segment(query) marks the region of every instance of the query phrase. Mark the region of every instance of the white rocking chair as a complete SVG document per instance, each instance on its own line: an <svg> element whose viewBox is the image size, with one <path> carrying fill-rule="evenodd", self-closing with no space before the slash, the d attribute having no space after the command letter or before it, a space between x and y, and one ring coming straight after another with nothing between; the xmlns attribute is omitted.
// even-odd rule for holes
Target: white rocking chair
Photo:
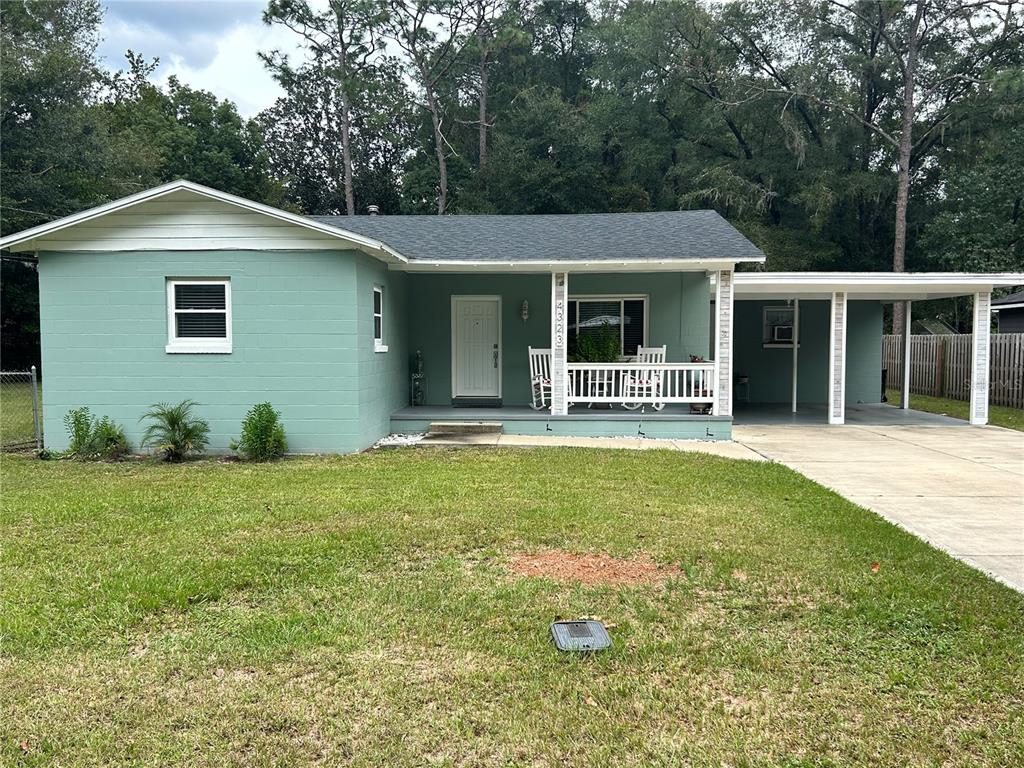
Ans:
<svg viewBox="0 0 1024 768"><path fill-rule="evenodd" d="M649 401L657 397L662 391L664 375L663 370L637 370L627 375L624 388L624 396L626 400L621 404L628 410L637 410L645 403L637 401L641 398ZM638 347L635 363L642 364L657 364L666 362L667 349L665 345L658 347ZM660 411L665 407L665 403L656 401L651 403L653 410Z"/></svg>
<svg viewBox="0 0 1024 768"><path fill-rule="evenodd" d="M551 350L528 347L532 403L531 407L538 411L550 407L552 386L551 377Z"/></svg>

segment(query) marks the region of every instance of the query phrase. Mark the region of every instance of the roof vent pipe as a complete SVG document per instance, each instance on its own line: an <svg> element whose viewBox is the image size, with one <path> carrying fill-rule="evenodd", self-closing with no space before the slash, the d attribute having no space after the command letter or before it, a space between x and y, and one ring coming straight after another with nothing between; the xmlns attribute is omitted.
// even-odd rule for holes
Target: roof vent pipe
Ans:
<svg viewBox="0 0 1024 768"><path fill-rule="evenodd" d="M370 205L367 207L367 211L370 216L374 216L378 215L379 211L379 206L375 205Z"/></svg>

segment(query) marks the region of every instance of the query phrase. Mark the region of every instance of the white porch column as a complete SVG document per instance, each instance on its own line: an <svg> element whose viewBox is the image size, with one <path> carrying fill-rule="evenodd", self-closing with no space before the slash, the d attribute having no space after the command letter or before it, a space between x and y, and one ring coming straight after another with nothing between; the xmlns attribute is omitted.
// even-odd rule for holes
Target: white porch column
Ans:
<svg viewBox="0 0 1024 768"><path fill-rule="evenodd" d="M716 288L715 345L715 384L713 414L719 416L732 416L733 342L733 317L734 289L733 272L729 270L717 271Z"/></svg>
<svg viewBox="0 0 1024 768"><path fill-rule="evenodd" d="M838 425L845 424L845 393L847 294L843 292L833 292L831 302L829 348L829 378L828 423Z"/></svg>
<svg viewBox="0 0 1024 768"><path fill-rule="evenodd" d="M798 391L798 360L799 340L800 306L798 298L793 298L793 305L792 360L792 382L791 401L792 413L797 413Z"/></svg>
<svg viewBox="0 0 1024 768"><path fill-rule="evenodd" d="M985 425L988 421L989 397L990 337L991 313L991 292L975 293L972 332L972 366L970 396L970 423L974 425Z"/></svg>
<svg viewBox="0 0 1024 768"><path fill-rule="evenodd" d="M907 300L904 304L904 310L905 320L903 341L904 345L903 356L903 378L901 392L901 409L908 410L910 402L911 364L911 314L912 302Z"/></svg>
<svg viewBox="0 0 1024 768"><path fill-rule="evenodd" d="M568 273L558 272L552 274L551 327L551 415L567 415L568 409L567 386L568 388L567 348Z"/></svg>

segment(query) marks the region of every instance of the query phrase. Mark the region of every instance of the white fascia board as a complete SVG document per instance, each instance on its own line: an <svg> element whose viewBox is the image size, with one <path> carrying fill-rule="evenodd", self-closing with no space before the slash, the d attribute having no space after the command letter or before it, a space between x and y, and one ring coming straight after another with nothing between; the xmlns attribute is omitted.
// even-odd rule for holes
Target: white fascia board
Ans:
<svg viewBox="0 0 1024 768"><path fill-rule="evenodd" d="M886 301L939 298L991 291L995 287L1015 286L1024 283L1024 273L907 273L873 272L856 273L844 272L815 272L783 273L759 272L755 273L737 273L735 282L737 298L825 297L836 291L847 293L856 298L867 298Z"/></svg>
<svg viewBox="0 0 1024 768"><path fill-rule="evenodd" d="M458 272L547 273L563 271L572 272L676 272L687 271L700 272L724 270L732 270L738 261L760 261L756 256L742 259L732 258L719 260L703 259L658 260L644 259L617 259L586 261L561 260L557 261L519 261L463 260L438 261L418 260L389 266L390 270L412 272Z"/></svg>
<svg viewBox="0 0 1024 768"><path fill-rule="evenodd" d="M187 191L203 197L232 205L277 219L304 228L339 238L386 261L408 262L407 258L380 241L279 209L184 180L178 180L119 199L0 239L0 248L24 251L36 250L34 240L76 225L146 202L155 200L177 191ZM16 247L25 244L23 248Z"/></svg>
<svg viewBox="0 0 1024 768"><path fill-rule="evenodd" d="M993 312L997 312L1001 310L1010 309L1019 309L1024 308L1024 301L1019 303L1014 303L998 305L993 305L991 308Z"/></svg>

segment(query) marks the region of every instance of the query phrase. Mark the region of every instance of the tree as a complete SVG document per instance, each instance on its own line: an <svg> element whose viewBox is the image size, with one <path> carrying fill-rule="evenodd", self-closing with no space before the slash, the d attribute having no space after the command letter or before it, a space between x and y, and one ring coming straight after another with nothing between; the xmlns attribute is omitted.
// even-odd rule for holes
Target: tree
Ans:
<svg viewBox="0 0 1024 768"><path fill-rule="evenodd" d="M0 134L3 138L3 150L0 154L0 232L7 234L86 208L110 194L125 191L118 177L103 173L115 162L110 153L103 121L92 109L102 79L94 58L102 13L98 0L56 0L52 2L12 0L0 4L0 68L3 74L3 87L0 91Z"/></svg>
<svg viewBox="0 0 1024 768"><path fill-rule="evenodd" d="M499 32L508 31L508 26L499 26L501 14L506 8L506 0L474 0L471 9L471 22L474 29L474 38L472 42L476 63L477 117L476 122L478 134L477 168L483 168L486 163L488 131L492 124L488 111L490 93L490 76L494 57L504 43L499 37Z"/></svg>
<svg viewBox="0 0 1024 768"><path fill-rule="evenodd" d="M40 339L39 316L38 276L35 261L23 254L4 254L0 260L0 285L2 289L2 314L0 318L0 357L6 370L26 370L32 365L40 366Z"/></svg>
<svg viewBox="0 0 1024 768"><path fill-rule="evenodd" d="M142 188L182 178L261 202L279 205L283 199L282 187L271 177L262 134L257 123L242 118L232 102L219 99L211 93L191 88L170 77L165 91L148 79L157 66L157 60L149 61L129 50L127 54L128 68L109 77L103 101L96 109L104 114L110 140L122 156L132 159L132 181Z"/></svg>
<svg viewBox="0 0 1024 768"><path fill-rule="evenodd" d="M750 67L751 94L781 97L805 114L809 102L857 121L895 155L896 191L892 254L892 270L903 271L906 265L907 219L912 171L944 140L944 133L989 112L996 100L991 84L1003 69L1020 65L1024 54L1024 27L1011 0L909 0L897 4L880 0L797 0L784 9L797 33L796 46L771 46L758 39L758 29L747 22L733 25L727 37ZM878 98L876 65L884 65L895 87L887 98ZM848 81L867 83L866 103L858 110L850 103ZM895 332L902 333L903 319L902 307L896 307ZM830 66L813 67L814 60L829 62Z"/></svg>
<svg viewBox="0 0 1024 768"><path fill-rule="evenodd" d="M288 200L305 212L321 214L342 213L349 210L342 172L340 102L334 82L314 62L290 72L286 95L255 118L262 130L273 174L284 186ZM384 60L377 62L376 74L350 110L349 131L351 144L352 204L357 211L372 203L395 213L402 208L399 183L405 158L411 151L413 127L407 90L395 66Z"/></svg>
<svg viewBox="0 0 1024 768"><path fill-rule="evenodd" d="M311 72L323 81L315 86L319 89L329 88L334 91L333 98L320 98L321 103L328 105L336 99L337 105L332 117L337 121L341 152L341 169L346 214L355 215L354 180L352 148L353 105L364 97L375 70L375 57L378 52L377 29L384 17L378 4L372 0L330 0L325 11L316 13L305 0L271 0L262 17L266 25L280 24L300 35L313 61L307 71L296 71L279 51L260 54L267 67L288 93L294 93L298 83L309 84Z"/></svg>
<svg viewBox="0 0 1024 768"><path fill-rule="evenodd" d="M430 114L438 176L437 183L437 212L440 216L447 211L449 191L447 157L450 145L446 136L446 112L440 98L442 84L459 61L469 38L462 34L468 22L470 7L466 0L387 0L388 14L385 26L387 36L404 52L411 70L411 75L419 87L424 101L423 106Z"/></svg>
<svg viewBox="0 0 1024 768"><path fill-rule="evenodd" d="M946 181L945 192L938 211L926 226L922 239L932 267L937 269L974 272L995 271L1024 271L1024 127L1018 125L987 141L982 151L973 158L973 162L952 170Z"/></svg>

